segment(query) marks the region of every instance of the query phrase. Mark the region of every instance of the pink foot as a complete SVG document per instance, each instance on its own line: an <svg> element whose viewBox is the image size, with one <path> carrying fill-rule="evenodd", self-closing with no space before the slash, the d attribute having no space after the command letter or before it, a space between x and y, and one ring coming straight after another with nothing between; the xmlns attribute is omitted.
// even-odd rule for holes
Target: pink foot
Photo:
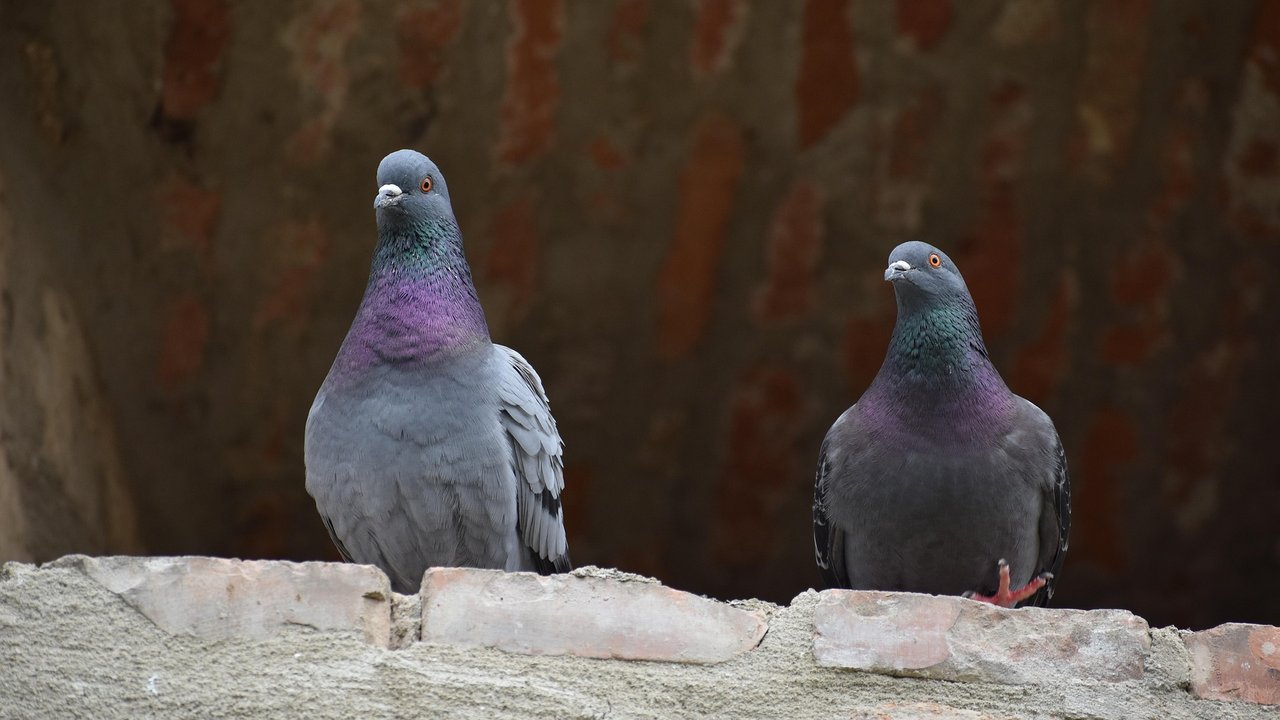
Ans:
<svg viewBox="0 0 1280 720"><path fill-rule="evenodd" d="M1052 573L1044 573L1028 582L1024 587L1010 590L1010 570L1006 560L1000 559L998 563L1000 577L998 591L990 597L970 591L963 595L969 599L992 604L1006 608L1012 608L1018 603L1032 596L1038 591L1053 577Z"/></svg>

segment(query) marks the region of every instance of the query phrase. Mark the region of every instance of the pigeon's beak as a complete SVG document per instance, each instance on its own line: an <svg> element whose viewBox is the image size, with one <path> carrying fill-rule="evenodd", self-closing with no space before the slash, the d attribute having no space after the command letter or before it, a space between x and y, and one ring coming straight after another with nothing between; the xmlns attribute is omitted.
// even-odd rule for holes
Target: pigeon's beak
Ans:
<svg viewBox="0 0 1280 720"><path fill-rule="evenodd" d="M380 187L374 202L374 207L379 209L393 206L405 197L402 191L397 185L391 184L387 184Z"/></svg>
<svg viewBox="0 0 1280 720"><path fill-rule="evenodd" d="M886 269L884 275L884 280L892 282L902 278L906 273L912 269L910 264L903 260L899 260L890 264Z"/></svg>

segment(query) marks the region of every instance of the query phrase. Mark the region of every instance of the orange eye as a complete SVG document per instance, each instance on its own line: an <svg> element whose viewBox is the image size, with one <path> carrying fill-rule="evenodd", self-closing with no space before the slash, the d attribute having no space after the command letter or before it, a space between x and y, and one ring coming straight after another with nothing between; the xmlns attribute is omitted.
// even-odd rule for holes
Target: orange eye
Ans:
<svg viewBox="0 0 1280 720"><path fill-rule="evenodd" d="M940 255L935 254L931 254L928 260L930 265L935 268L940 267L941 263Z"/></svg>
<svg viewBox="0 0 1280 720"><path fill-rule="evenodd" d="M433 179L429 176L425 176L421 182L420 188L423 193L427 193L431 191L433 187Z"/></svg>

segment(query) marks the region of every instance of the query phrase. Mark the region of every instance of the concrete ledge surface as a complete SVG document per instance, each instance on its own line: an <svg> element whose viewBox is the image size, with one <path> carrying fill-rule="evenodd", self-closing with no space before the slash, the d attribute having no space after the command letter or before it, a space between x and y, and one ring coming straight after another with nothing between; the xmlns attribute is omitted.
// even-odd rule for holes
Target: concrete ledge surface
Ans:
<svg viewBox="0 0 1280 720"><path fill-rule="evenodd" d="M647 578L595 567L553 577L454 568L429 570L418 595L395 595L380 570L363 565L190 558L69 557L40 566L8 562L0 572L0 718L67 717L121 718L230 716L327 718L425 716L453 717L1014 718L1276 718L1280 712L1280 629L1265 626L1227 625L1198 633L1149 628L1142 619L1120 610L1000 609L960 598L894 593L807 590L784 608L756 601L724 603L675 590Z"/></svg>

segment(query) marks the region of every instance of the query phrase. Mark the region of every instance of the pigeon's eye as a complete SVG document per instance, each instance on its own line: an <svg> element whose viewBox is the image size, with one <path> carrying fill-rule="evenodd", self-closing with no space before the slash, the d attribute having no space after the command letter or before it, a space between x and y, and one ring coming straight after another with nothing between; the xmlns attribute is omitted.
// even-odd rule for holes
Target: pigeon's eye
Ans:
<svg viewBox="0 0 1280 720"><path fill-rule="evenodd" d="M427 193L431 191L433 187L433 179L429 176L425 176L422 180L420 184L420 188L423 193Z"/></svg>
<svg viewBox="0 0 1280 720"><path fill-rule="evenodd" d="M931 254L928 259L929 263L932 267L937 268L941 266L941 260L939 254Z"/></svg>

